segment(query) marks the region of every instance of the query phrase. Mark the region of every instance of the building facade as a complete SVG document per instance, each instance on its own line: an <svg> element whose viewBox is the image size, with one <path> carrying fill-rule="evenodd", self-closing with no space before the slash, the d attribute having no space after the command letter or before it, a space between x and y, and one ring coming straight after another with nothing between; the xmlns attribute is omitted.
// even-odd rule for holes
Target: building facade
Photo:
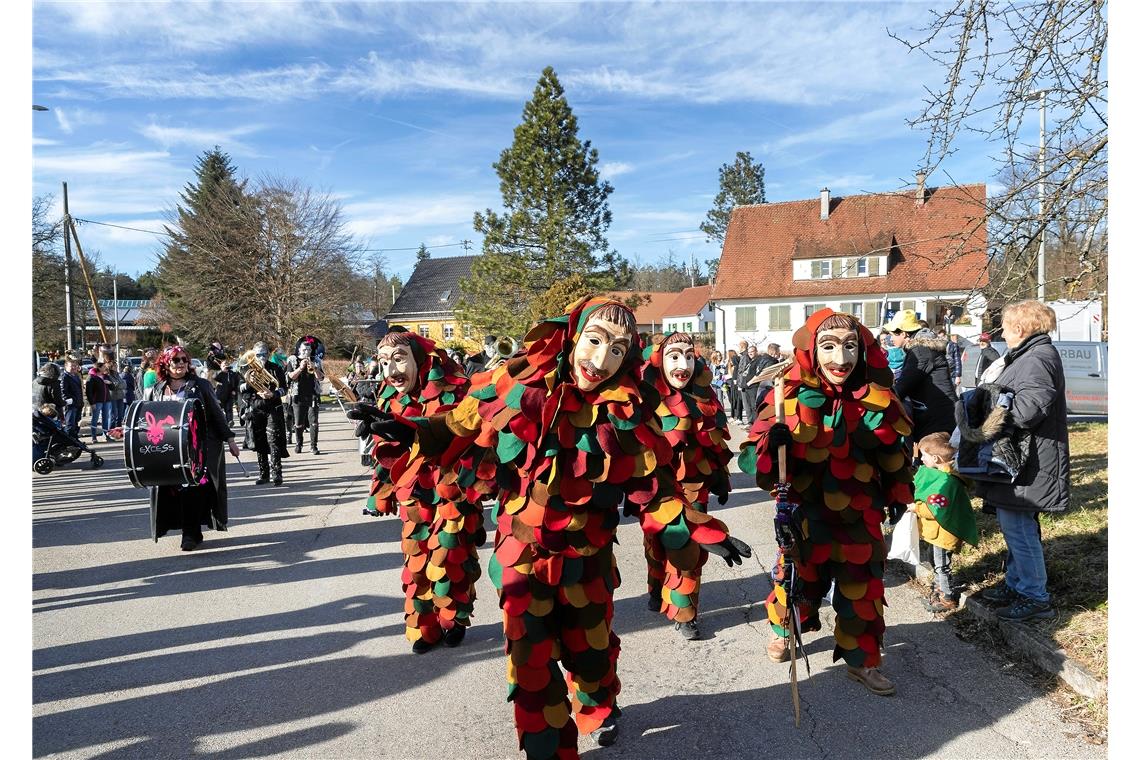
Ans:
<svg viewBox="0 0 1140 760"><path fill-rule="evenodd" d="M988 282L984 184L927 189L920 178L916 190L832 198L825 188L816 199L736 207L732 213L711 298L716 316L716 344L731 348L743 340L763 346L773 342L789 349L792 335L815 310L825 307L853 314L874 331L901 309L913 309L933 326L946 325L969 338L980 333L986 302L980 291Z"/></svg>

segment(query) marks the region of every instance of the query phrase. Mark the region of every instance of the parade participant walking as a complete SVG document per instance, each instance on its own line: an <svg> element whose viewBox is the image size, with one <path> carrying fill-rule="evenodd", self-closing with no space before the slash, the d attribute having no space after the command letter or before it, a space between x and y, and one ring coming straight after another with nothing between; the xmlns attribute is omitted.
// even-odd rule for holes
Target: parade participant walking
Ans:
<svg viewBox="0 0 1140 760"><path fill-rule="evenodd" d="M728 467L732 454L726 442L729 437L726 416L712 384L713 373L697 355L693 338L689 333L676 332L666 336L663 342L645 350L644 380L661 396L655 415L672 449L670 467L694 509L706 513L710 495L716 495L720 504L725 504L730 487ZM644 535L644 546L648 569L649 605L651 610L664 613L684 639L700 639L697 621L701 571L708 554L703 549L694 567L679 569L668 558L661 533Z"/></svg>
<svg viewBox="0 0 1140 760"><path fill-rule="evenodd" d="M263 485L272 481L275 486L283 485L282 459L289 456L285 439L285 424L282 399L285 393L286 381L284 370L269 360L269 350L266 343L258 341L251 350L252 356L261 367L255 366L253 362L239 367L238 372L243 376L238 390L242 397L252 448L256 452L260 476L254 484ZM228 373L219 372L219 378Z"/></svg>
<svg viewBox="0 0 1140 760"><path fill-rule="evenodd" d="M404 570L401 578L405 599L405 632L415 654L425 653L441 642L450 647L459 646L471 621L475 596L475 582L481 574L476 548L486 541L481 501L467 502L463 489L453 482L441 482L439 469L421 457L412 457L405 448L374 436L374 471L366 511L373 516L399 514L403 527ZM376 392L378 410L411 418L448 412L465 396L469 384L459 365L430 340L407 332L389 333L379 342L378 354L384 385Z"/></svg>
<svg viewBox="0 0 1140 760"><path fill-rule="evenodd" d="M802 537L792 557L802 588L799 616L803 631L820 630L819 605L834 579L836 586L831 602L836 614L834 660L845 659L849 676L880 696L894 694L895 686L880 670L883 632L885 546L881 527L886 509L895 523L914 499L908 457L902 438L910 433L910 422L891 388L893 378L886 357L870 332L851 316L825 308L815 312L793 336L794 362L785 375L786 423L775 422L774 391L767 395L738 460L743 471L755 475L758 487L773 490L778 479L777 451L786 445L790 500L800 505L794 515ZM784 586L777 584L765 602L774 633L768 647L769 658L780 663L789 657L786 639L792 624Z"/></svg>
<svg viewBox="0 0 1140 760"><path fill-rule="evenodd" d="M224 461L224 442L235 459L239 454L233 435L225 421L209 381L196 375L191 369L189 356L182 347L175 345L163 350L156 363L157 380L153 388L153 398L157 400L180 399L200 399L204 410L207 476L205 483L191 486L157 486L150 489L155 541L170 530L180 528L182 534L181 549L188 552L196 548L203 542L202 526L207 525L218 531L225 531L228 520L228 503Z"/></svg>
<svg viewBox="0 0 1140 760"><path fill-rule="evenodd" d="M84 404L84 391L83 384L80 374L80 360L76 357L68 354L64 366L65 370L60 380L61 394L64 400L64 406L59 408L64 409L64 428L66 433L75 438L79 438L79 422L82 416Z"/></svg>
<svg viewBox="0 0 1140 760"><path fill-rule="evenodd" d="M613 593L619 582L613 547L622 499L635 510L645 533L660 534L669 561L682 570L693 570L704 548L736 564L752 550L729 534L723 523L689 505L667 466L673 453L653 417L657 393L636 378L641 355L634 314L624 305L604 298L582 298L569 306L565 315L540 321L526 336L522 352L492 371L475 376L479 383L454 410L426 418L381 417L370 422L371 431L438 462L468 487L469 501L497 494L495 552L488 566L503 610L508 659L508 700L513 702L519 746L531 758L576 758L579 730L603 746L617 738L619 680L616 667L621 642L612 629ZM372 410L358 409L353 413L371 417Z"/></svg>
<svg viewBox="0 0 1140 760"><path fill-rule="evenodd" d="M227 423L232 425L234 406L240 391L241 379L239 375L232 366L228 359L223 358L219 363L220 370L214 375L215 392ZM281 394L285 394L285 383L282 379ZM284 423L282 418L282 428Z"/></svg>
<svg viewBox="0 0 1140 760"><path fill-rule="evenodd" d="M318 424L321 384L324 379L324 373L320 363L322 350L318 350L320 342L317 338L307 335L298 340L295 354L288 357L286 365L287 376L291 384L291 405L293 410L296 453L302 453L304 434L305 429L310 431L310 450L312 454L319 455L318 444Z"/></svg>

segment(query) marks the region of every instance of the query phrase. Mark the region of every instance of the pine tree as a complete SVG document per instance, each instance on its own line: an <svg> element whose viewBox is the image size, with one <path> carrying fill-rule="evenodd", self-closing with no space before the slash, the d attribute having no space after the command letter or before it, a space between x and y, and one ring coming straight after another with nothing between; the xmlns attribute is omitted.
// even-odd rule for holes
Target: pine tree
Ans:
<svg viewBox="0 0 1140 760"><path fill-rule="evenodd" d="M244 340L245 336L235 334L241 319L234 318L254 308L250 295L232 287L237 281L235 268L247 264L250 244L249 212L244 180L239 181L229 157L216 146L200 156L195 167L195 180L187 184L180 196L181 202L176 208L174 225L165 227L169 237L155 273L161 293L178 330L191 339L193 345L205 345L216 338L225 342Z"/></svg>
<svg viewBox="0 0 1140 760"><path fill-rule="evenodd" d="M474 229L483 235L482 254L473 265L471 277L461 282L463 296L456 311L460 319L490 333L522 335L528 328L532 306L556 283L579 274L593 293L615 288L629 278L629 264L610 248L605 236L612 219L607 200L614 188L598 176L598 151L578 138L578 125L553 68L547 67L541 74L531 99L524 106L521 123L515 128L513 144L502 152L494 167L499 177L504 210L499 214L490 209L474 215Z"/></svg>
<svg viewBox="0 0 1140 760"><path fill-rule="evenodd" d="M416 258L417 264L420 262L430 258L430 252L424 243L422 243L416 253Z"/></svg>
<svg viewBox="0 0 1140 760"><path fill-rule="evenodd" d="M764 184L764 169L762 164L755 163L749 151L737 152L734 164L723 164L719 171L720 190L714 199L713 208L707 212L706 219L698 228L712 241L723 243L732 210L735 206L766 203Z"/></svg>

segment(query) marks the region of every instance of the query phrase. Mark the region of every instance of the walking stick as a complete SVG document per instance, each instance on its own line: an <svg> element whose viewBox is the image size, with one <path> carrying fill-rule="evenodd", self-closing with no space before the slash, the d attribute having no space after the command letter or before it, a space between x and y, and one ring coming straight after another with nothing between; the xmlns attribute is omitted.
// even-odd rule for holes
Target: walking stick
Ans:
<svg viewBox="0 0 1140 760"><path fill-rule="evenodd" d="M791 693L796 727L800 726L800 704L797 673L798 644L803 644L800 640L800 626L795 589L797 582L794 561L788 556L797 543L799 531L793 514L796 504L790 500L790 485L787 475L787 446L781 446L777 451L778 479L776 486L776 506L774 522L777 543L780 549L783 568L783 577L781 584L785 589L786 615L783 624L789 640ZM784 374L792 363L791 359L769 366L761 375L761 381L772 380L774 397L776 423L785 423L784 396Z"/></svg>

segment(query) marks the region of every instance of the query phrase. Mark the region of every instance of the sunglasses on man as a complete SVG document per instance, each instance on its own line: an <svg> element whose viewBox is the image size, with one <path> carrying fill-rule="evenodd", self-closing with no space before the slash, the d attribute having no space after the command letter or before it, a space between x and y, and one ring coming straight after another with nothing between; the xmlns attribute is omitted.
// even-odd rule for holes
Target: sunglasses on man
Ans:
<svg viewBox="0 0 1140 760"><path fill-rule="evenodd" d="M183 357L175 357L170 360L170 364L189 364L190 362L189 358Z"/></svg>

